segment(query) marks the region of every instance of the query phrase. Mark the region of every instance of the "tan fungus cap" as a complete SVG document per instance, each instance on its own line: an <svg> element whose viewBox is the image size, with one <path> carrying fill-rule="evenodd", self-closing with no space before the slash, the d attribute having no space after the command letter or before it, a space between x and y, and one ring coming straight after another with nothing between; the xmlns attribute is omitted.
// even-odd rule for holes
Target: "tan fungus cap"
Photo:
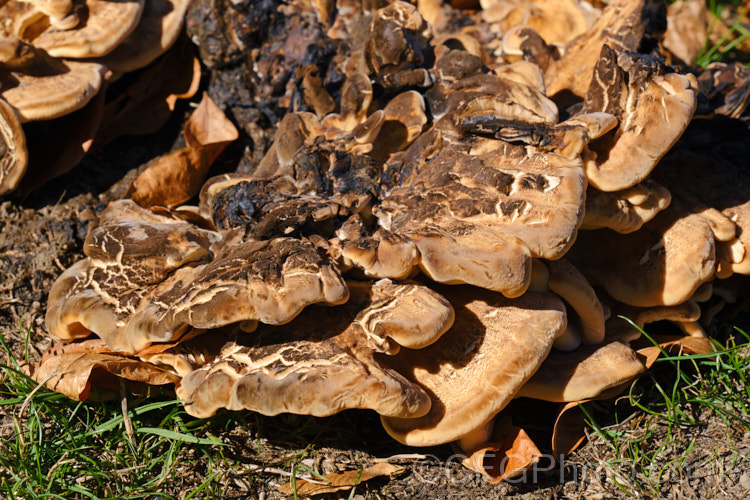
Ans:
<svg viewBox="0 0 750 500"><path fill-rule="evenodd" d="M455 325L435 343L421 350L404 350L386 362L410 379L425 388L432 400L432 407L427 415L417 418L381 417L382 425L395 440L410 446L431 446L456 440L484 426L507 405L519 389L533 374L548 354L554 339L564 330L566 322L564 306L554 295L529 292L517 299L507 299L496 293L469 287L441 287L437 289L450 300L456 311Z"/></svg>
<svg viewBox="0 0 750 500"><path fill-rule="evenodd" d="M226 344L216 360L186 376L177 387L177 395L185 400L186 411L197 417L209 417L222 407L232 410L248 409L269 415L287 412L320 416L327 416L349 408L368 408L388 416L415 417L424 415L430 408L430 399L420 387L386 366L376 354L396 353L400 345L417 349L433 342L448 329L453 320L453 312L449 303L433 291L415 284L396 284L384 279L376 283L349 283L351 298L346 304L333 308L311 307L285 326L261 326L245 338Z"/></svg>

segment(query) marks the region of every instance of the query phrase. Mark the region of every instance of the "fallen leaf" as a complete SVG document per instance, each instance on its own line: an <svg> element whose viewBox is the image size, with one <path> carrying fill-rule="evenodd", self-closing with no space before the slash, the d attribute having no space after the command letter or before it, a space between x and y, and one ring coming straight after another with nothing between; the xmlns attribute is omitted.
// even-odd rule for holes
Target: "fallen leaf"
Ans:
<svg viewBox="0 0 750 500"><path fill-rule="evenodd" d="M563 405L559 411L553 428L552 443L553 454L555 457L566 456L570 454L583 444L586 438L585 430L587 426L585 420L585 413L581 410L580 405L590 400L568 403Z"/></svg>
<svg viewBox="0 0 750 500"><path fill-rule="evenodd" d="M705 0L674 1L667 9L667 28L664 39L664 46L675 56L687 65L693 65L705 43L707 36L707 12Z"/></svg>
<svg viewBox="0 0 750 500"><path fill-rule="evenodd" d="M463 464L470 469L483 475L493 484L518 476L537 463L542 454L535 444L523 429L517 426L509 425L506 430L503 440L490 443L475 451L467 458L463 460ZM497 436L497 425L492 435Z"/></svg>
<svg viewBox="0 0 750 500"><path fill-rule="evenodd" d="M186 142L189 147L196 148L204 147L209 149L209 163L213 163L215 159L227 145L238 138L238 132L234 125L205 93L202 100L185 125L184 134Z"/></svg>
<svg viewBox="0 0 750 500"><path fill-rule="evenodd" d="M160 157L155 160L142 172L137 176L128 189L124 197L131 199L143 207L147 208L154 205L163 205L171 208L186 202L196 194L207 174L209 166L207 152L202 148L183 148Z"/></svg>
<svg viewBox="0 0 750 500"><path fill-rule="evenodd" d="M185 203L198 193L206 178L213 162L226 146L238 137L237 129L205 93L202 101L185 124L184 133L188 146L159 157L137 176L124 196L147 208L157 205L171 208Z"/></svg>
<svg viewBox="0 0 750 500"><path fill-rule="evenodd" d="M708 354L716 352L715 345L711 339L703 337L681 336L653 336L654 340L658 342L659 346L653 345L637 350L638 354L645 357L645 364L649 369L663 352L675 356L681 355Z"/></svg>
<svg viewBox="0 0 750 500"><path fill-rule="evenodd" d="M286 483L280 486L279 491L285 495L292 495L296 492L297 496L302 497L334 493L343 490L352 488L363 482L379 477L386 476L392 478L402 474L405 470L404 467L384 462L363 469L336 474L329 474L321 476L327 480L323 485L302 479L297 479L295 483L297 488L292 489L292 482Z"/></svg>

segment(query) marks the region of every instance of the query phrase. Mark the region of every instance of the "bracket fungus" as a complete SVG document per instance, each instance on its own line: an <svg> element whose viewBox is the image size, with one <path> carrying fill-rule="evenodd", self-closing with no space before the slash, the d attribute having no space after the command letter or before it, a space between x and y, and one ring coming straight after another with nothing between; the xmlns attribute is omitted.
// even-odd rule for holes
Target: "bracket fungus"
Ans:
<svg viewBox="0 0 750 500"><path fill-rule="evenodd" d="M518 396L555 402L570 402L596 398L606 391L614 390L630 382L637 376L645 371L646 367L635 351L623 343L615 341L597 345L580 347L572 352L551 352L535 373L521 388L517 394Z"/></svg>
<svg viewBox="0 0 750 500"><path fill-rule="evenodd" d="M567 256L595 286L601 286L616 300L635 306L646 307L661 305L676 305L690 298L701 285L713 278L717 265L715 239L716 233L726 228L717 229L711 211L707 215L691 213L678 203L673 200L671 205L637 231L629 234L622 234L606 229L579 232L577 241ZM730 239L733 235L733 230L731 234L718 233L722 239Z"/></svg>
<svg viewBox="0 0 750 500"><path fill-rule="evenodd" d="M32 37L31 42L34 46L44 50L53 57L70 58L91 58L106 55L121 43L135 29L139 22L145 1L141 0L126 0L122 1L104 0L86 0L81 7L80 22L70 29L62 29L58 27L51 26ZM28 33L21 33L21 37L26 37Z"/></svg>
<svg viewBox="0 0 750 500"><path fill-rule="evenodd" d="M455 109L446 114L402 153L392 157L385 167L382 200L372 208L380 227L373 235L357 238L341 235L342 256L372 276L400 278L407 276L417 267L436 281L446 283L468 283L499 291L509 296L518 296L528 288L531 257L560 258L572 244L583 214L585 187L580 153L588 140L603 134L614 126L614 118L604 113L578 116L567 122L554 124L557 118L555 106L533 87L490 75L483 75L460 80L453 85L445 106ZM501 94L491 95L496 88Z"/></svg>
<svg viewBox="0 0 750 500"><path fill-rule="evenodd" d="M72 112L83 107L91 100L101 87L105 68L98 63L60 60L51 57L47 54L17 39L8 39L1 42L9 47L8 55L0 60L0 79L2 83L0 94L8 103L16 109L22 121L53 119Z"/></svg>
<svg viewBox="0 0 750 500"><path fill-rule="evenodd" d="M0 196L14 190L26 170L28 162L28 153L24 134L18 117L15 110L0 98L0 137L1 143L0 156Z"/></svg>
<svg viewBox="0 0 750 500"><path fill-rule="evenodd" d="M35 116L14 98L26 81L47 79L39 68L52 67L68 77L84 64L108 83L162 54L174 41L180 19L188 11L190 39L197 40L208 74L207 98L183 128L187 148L170 154L202 159L146 169L126 194L132 199L112 202L86 236L83 259L64 271L51 288L45 324L63 347L47 356L34 376L41 380L57 369L82 375L67 393L82 399L100 366L111 374L172 384L191 416L210 417L221 409L325 416L351 408L373 409L390 435L408 446L430 446L458 440L464 450L486 450L485 440L532 442L522 429L504 424L525 418L510 402L518 397L570 403L613 395L645 370L657 354L635 352L640 331L618 316L628 316L638 328L667 319L683 331L679 342L706 348L706 327L727 287L750 270L750 213L746 122L750 73L737 66L669 67L657 43L664 30L664 4L650 0L613 0L600 12L581 1L387 2L240 2L207 15L209 1L189 7L185 1L117 2L75 0L93 13L74 27L62 27L72 12L63 1L57 7L26 5L4 24L0 60L4 148L0 190L11 191L23 170L23 137L18 124ZM82 63L56 58L41 49L46 38L94 28L95 5L115 2L141 16L119 43ZM203 180L210 163L235 138L246 148L236 170ZM181 50L180 64L150 67L137 89L147 88L155 73L194 61L179 43L162 57ZM562 426L574 419L565 405L555 425L552 449L565 449ZM127 92L105 102L110 118L131 101ZM529 444L525 461L503 478L534 463L539 449ZM127 131L139 128L131 108L122 114ZM186 188L168 198L177 178L190 178ZM30 31L42 11L51 21ZM229 80L236 94L222 104Z"/></svg>
<svg viewBox="0 0 750 500"><path fill-rule="evenodd" d="M433 344L420 350L403 350L386 362L426 389L433 401L428 414L417 418L406 418L383 416L381 420L387 432L398 441L411 446L430 446L460 439L484 428L510 401L525 382L531 377L550 351L554 339L564 331L566 323L565 309L561 301L551 294L529 292L516 299L508 299L497 293L476 288L456 287L438 289L453 305L456 317L453 327Z"/></svg>
<svg viewBox="0 0 750 500"><path fill-rule="evenodd" d="M49 123L49 131L38 125L24 125L23 133L30 150L29 181L22 183L17 179L12 187L2 186L0 193L7 194L15 189L27 191L75 166L88 151L124 133L147 133L163 125L174 106L170 104L165 116L137 111L142 117L139 126L124 130L108 120L131 110L156 93L167 91L167 100L193 96L200 72L199 63L170 75L170 83L149 81L147 91L136 89L141 95L124 103L115 95L140 84L137 78L118 84L115 91L110 92L112 83L126 72L136 70L151 63L160 56L178 60L182 54L163 55L178 39L189 2L185 0L157 0L146 2L142 0L7 0L0 8L0 97L14 109L22 123L33 122ZM181 88L186 72L196 83L195 88L186 92ZM116 113L103 111L108 107L117 109ZM37 147L36 141L45 140L43 147ZM49 135L55 139L50 145Z"/></svg>
<svg viewBox="0 0 750 500"><path fill-rule="evenodd" d="M668 189L660 185L650 178L646 178L645 180L629 188L619 191L610 192L602 191L591 187L587 190L585 210L585 214L582 222L581 229L593 229L608 228L623 234L635 232L671 203L671 194Z"/></svg>
<svg viewBox="0 0 750 500"><path fill-rule="evenodd" d="M559 98L569 93L578 98L583 98L588 90L602 48L607 45L614 49L635 52L642 47L648 47L650 42L655 45L655 38L661 33L666 25L666 10L663 3L656 0L614 0L607 5L599 19L584 33L565 44L562 50L562 55L558 58L550 57L544 71L548 94Z"/></svg>
<svg viewBox="0 0 750 500"><path fill-rule="evenodd" d="M251 325L258 321L278 324L288 322L308 304L323 301L334 304L347 301L348 291L337 270L308 242L286 238L263 242L253 241L210 249L212 243L222 242L214 233L198 228L189 223L154 214L124 200L111 205L103 215L99 227L87 236L84 250L88 257L70 268L57 279L50 293L50 307L47 313L47 324L51 334L60 339L84 338L94 331L113 350L133 353L155 342L167 342L180 337L189 326L197 328L215 328L236 322L246 322ZM155 252L153 245L162 248Z"/></svg>
<svg viewBox="0 0 750 500"><path fill-rule="evenodd" d="M327 416L348 408L370 408L383 415L408 418L424 415L430 409L430 399L420 386L407 380L374 355L397 353L400 347L419 349L436 341L453 323L453 310L448 302L430 289L414 284L394 284L385 279L373 284L349 282L351 294L348 303L331 310L318 307L308 308L286 326L260 326L257 330L223 346L219 355L210 363L188 374L177 386L177 395L184 399L187 412L198 417L212 416L219 408L254 410L267 415L275 415L283 412Z"/></svg>
<svg viewBox="0 0 750 500"><path fill-rule="evenodd" d="M646 178L659 160L675 143L685 130L696 108L697 83L693 75L683 75L665 72L664 65L655 57L613 50L604 44L583 104L582 112L607 112L618 117L618 127L611 133L588 144L584 159L587 179L592 186L603 191L617 191L629 188Z"/></svg>
<svg viewBox="0 0 750 500"><path fill-rule="evenodd" d="M143 9L138 23L125 39L118 43L115 48L100 58L100 61L113 71L120 73L130 72L146 66L168 50L175 43L182 28L183 22L190 0L149 0L144 2Z"/></svg>

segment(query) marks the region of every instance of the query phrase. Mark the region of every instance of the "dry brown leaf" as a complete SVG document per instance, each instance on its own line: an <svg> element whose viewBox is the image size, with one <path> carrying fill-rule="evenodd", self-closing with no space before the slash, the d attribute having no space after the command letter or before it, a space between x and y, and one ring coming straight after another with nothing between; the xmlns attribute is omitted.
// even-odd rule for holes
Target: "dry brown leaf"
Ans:
<svg viewBox="0 0 750 500"><path fill-rule="evenodd" d="M98 352L94 345L85 346L72 344L71 352L66 352L63 347L58 353L45 356L33 373L33 378L51 390L61 393L73 399L81 401L88 399L93 386L99 388L117 390L120 378L151 385L163 385L177 382L179 377L146 362L107 352Z"/></svg>
<svg viewBox="0 0 750 500"><path fill-rule="evenodd" d="M128 189L124 197L131 199L143 207L147 208L154 205L163 205L171 208L186 202L197 194L208 173L210 165L206 148L183 148L160 157L155 160L142 172L137 176Z"/></svg>
<svg viewBox="0 0 750 500"><path fill-rule="evenodd" d="M147 208L157 205L171 208L186 202L198 193L214 160L228 144L238 137L237 129L205 93L202 100L185 125L184 133L188 147L169 153L157 159L136 177L124 196Z"/></svg>
<svg viewBox="0 0 750 500"><path fill-rule="evenodd" d="M361 483L377 477L387 476L392 478L402 474L405 470L404 467L384 462L382 462L361 470L352 471L336 474L329 474L322 476L329 481L322 484L315 483L300 479L296 480L296 496L303 497L333 493L343 490L349 489ZM291 482L280 486L279 491L285 495L293 495L293 490Z"/></svg>
<svg viewBox="0 0 750 500"><path fill-rule="evenodd" d="M209 163L213 163L215 159L227 145L238 138L238 131L231 121L227 119L223 111L217 107L205 93L202 100L185 125L184 134L187 145L193 148L206 147L209 151Z"/></svg>
<svg viewBox="0 0 750 500"><path fill-rule="evenodd" d="M585 419L585 414L581 409L579 405L591 400L585 400L578 402L571 402L563 405L559 411L553 428L552 445L553 455L556 457L569 455L574 451L585 441L586 437L585 430L586 426Z"/></svg>
<svg viewBox="0 0 750 500"><path fill-rule="evenodd" d="M688 0L671 3L667 11L667 29L664 40L664 46L675 56L688 65L693 65L705 43L707 36L707 12L705 0Z"/></svg>
<svg viewBox="0 0 750 500"><path fill-rule="evenodd" d="M504 440L490 443L475 451L467 458L463 460L463 464L470 469L483 475L493 484L518 476L538 462L542 454L524 430L518 426L510 425L507 429ZM497 436L497 425L493 435Z"/></svg>
<svg viewBox="0 0 750 500"><path fill-rule="evenodd" d="M660 343L658 347L654 345L637 350L638 354L645 357L645 363L648 369L652 366L663 351L670 355L710 354L716 351L715 345L711 339L703 337L681 336L682 337L668 336L654 336L654 340Z"/></svg>

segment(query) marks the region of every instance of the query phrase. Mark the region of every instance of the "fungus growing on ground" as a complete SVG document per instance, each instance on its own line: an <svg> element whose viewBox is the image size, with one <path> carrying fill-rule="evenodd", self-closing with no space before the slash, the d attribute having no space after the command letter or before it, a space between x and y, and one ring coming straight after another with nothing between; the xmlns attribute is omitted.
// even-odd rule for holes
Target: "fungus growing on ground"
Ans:
<svg viewBox="0 0 750 500"><path fill-rule="evenodd" d="M0 98L0 152L0 196L14 189L25 172L28 161L28 152L26 148L25 138L20 121L15 110Z"/></svg>
<svg viewBox="0 0 750 500"><path fill-rule="evenodd" d="M148 133L163 125L179 97L190 97L195 93L200 72L199 64L189 57L188 68L175 71L157 85L152 78L145 85L136 78L132 84L118 84L116 92L107 93L112 82L127 72L142 68L161 56L184 60L179 53L163 55L177 40L189 2L185 0L157 0L146 2L142 0L88 0L84 1L56 0L9 0L0 5L0 96L15 110L21 122L44 122L45 126L25 124L23 132L30 147L29 170L31 179L22 183L20 175L0 187L0 196L18 189L27 191L67 171L78 163L86 152L124 133ZM125 129L116 121L129 111L132 119L135 106L148 104L148 97L165 92L164 98L172 101L166 113L160 116L151 109L143 113L143 106L135 112L142 117L139 124ZM139 96L118 101L115 93L140 84ZM188 83L188 88L184 88L186 72ZM163 109L157 102L152 108Z"/></svg>
<svg viewBox="0 0 750 500"><path fill-rule="evenodd" d="M419 349L436 341L453 323L453 310L448 302L430 289L414 284L396 284L385 280L375 283L348 283L351 294L348 302L331 310L319 307L308 308L285 326L260 326L257 330L223 346L219 355L210 363L188 374L177 386L177 394L184 400L187 412L198 417L212 416L219 408L254 410L270 416L285 412L325 416L350 408L370 408L385 416L408 418L424 415L430 409L430 399L419 385L407 380L374 354L397 354L400 347Z"/></svg>
<svg viewBox="0 0 750 500"><path fill-rule="evenodd" d="M392 157L385 167L383 200L372 209L380 227L372 236L355 237L344 233L341 238L342 256L372 276L401 278L409 275L416 266L436 281L446 283L468 283L499 291L508 296L518 296L528 288L531 257L560 258L571 245L582 217L585 185L579 155L588 139L602 135L614 125L614 118L606 114L583 115L557 125L554 105L533 87L490 75L481 75L459 80L450 87L444 106L450 110L405 151Z"/></svg>
<svg viewBox="0 0 750 500"><path fill-rule="evenodd" d="M382 423L389 434L402 443L414 446L429 446L466 438L474 442L476 431L482 434L495 415L504 408L522 386L534 373L550 351L553 341L565 330L566 318L563 304L552 294L528 292L518 299L507 299L494 292L473 288L456 286L438 288L454 307L456 318L452 328L433 344L420 350L403 350L386 362L415 382L426 388L432 400L429 414L416 418L382 417Z"/></svg>
<svg viewBox="0 0 750 500"><path fill-rule="evenodd" d="M200 229L189 223L154 214L126 200L113 203L103 214L99 227L87 236L84 250L88 257L67 270L53 286L47 320L51 335L61 339L84 338L94 331L113 350L134 353L154 342L166 342L179 338L189 326L197 328L215 328L236 322L245 322L250 329L255 321L278 324L288 322L309 304L322 301L334 304L347 301L348 291L338 272L309 242L285 238L268 241L254 241L211 248L211 244L220 241L215 233ZM153 244L162 250L156 253Z"/></svg>
<svg viewBox="0 0 750 500"><path fill-rule="evenodd" d="M86 258L65 271L52 288L46 320L50 333L66 346L92 345L92 358L76 357L81 372L104 362L167 374L192 416L209 417L221 409L329 415L348 408L370 408L380 413L386 432L407 445L426 446L458 440L465 451L479 449L491 435L500 442L526 434L493 420L517 396L567 403L614 394L645 370L654 357L633 350L641 331L617 316L627 315L638 327L665 319L695 338L706 335L700 311L729 274L750 273L750 212L746 191L746 141L726 141L712 149L715 131L697 121L712 114L735 116L746 112L748 74L739 68L710 68L696 80L691 71L668 68L656 49L664 13L656 2L615 0L598 16L576 1L575 26L513 24L517 12L537 12L537 6L500 1L478 13L420 1L418 8L398 0L380 9L342 1L336 6L291 1L272 15L290 17L288 40L253 25L231 47L246 49L255 100L235 113L246 133L248 161L235 172L212 177L202 185L197 206L185 206L198 184L167 203L147 198L163 181L134 185L129 194L143 206L124 200L111 203L85 241ZM184 132L188 147L200 143L200 154L215 157L235 133L213 135L220 127L202 130L218 142L196 141L201 134L188 125ZM64 350L45 358L37 380L72 359ZM260 16L270 6L238 3L228 16ZM232 51L217 57L206 43L201 48L213 69ZM551 447L568 451L561 433L562 409ZM707 339L692 339L696 352L707 349ZM142 56L122 57L127 67ZM274 125L261 130L261 115Z"/></svg>
<svg viewBox="0 0 750 500"><path fill-rule="evenodd" d="M596 398L606 391L619 388L624 384L628 384L637 376L647 370L644 364L633 349L622 343L616 341L590 346L582 346L571 352L551 352L535 373L520 389L516 396L555 402L570 402Z"/></svg>
<svg viewBox="0 0 750 500"><path fill-rule="evenodd" d="M639 307L648 307L660 305L676 305L690 298L701 285L713 278L716 268L715 238L718 231L725 228L716 229L714 218L690 212L673 199L670 206L647 223L639 230L629 234L622 234L606 229L579 232L577 241L567 256L595 286L600 286L616 300ZM719 233L719 237L727 241L733 237L733 226L731 232Z"/></svg>

